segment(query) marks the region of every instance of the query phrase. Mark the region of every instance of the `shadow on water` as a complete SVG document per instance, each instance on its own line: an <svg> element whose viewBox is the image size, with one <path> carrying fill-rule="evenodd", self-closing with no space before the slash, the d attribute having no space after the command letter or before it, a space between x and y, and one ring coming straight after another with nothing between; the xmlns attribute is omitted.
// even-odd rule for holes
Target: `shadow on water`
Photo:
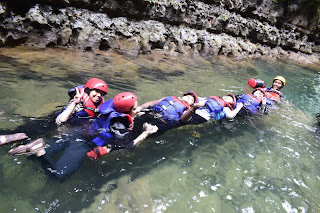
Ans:
<svg viewBox="0 0 320 213"><path fill-rule="evenodd" d="M0 129L0 135L18 133L16 132L21 132L25 133L31 138L39 137L40 135L49 134L47 133L55 129L56 129L55 118L57 114L60 110L59 110L52 112L48 115L43 117L29 117L16 114L11 114L3 112L3 113L4 114L0 115L0 119L9 120L20 120L23 124L18 126L14 129L10 130L2 129Z"/></svg>
<svg viewBox="0 0 320 213"><path fill-rule="evenodd" d="M184 75L184 72L180 70L176 70L169 72L165 72L160 69L154 68L156 69L152 69L142 66L137 70L137 72L141 78L145 78L150 80L159 81L165 81L169 80L169 77L172 76L180 76Z"/></svg>

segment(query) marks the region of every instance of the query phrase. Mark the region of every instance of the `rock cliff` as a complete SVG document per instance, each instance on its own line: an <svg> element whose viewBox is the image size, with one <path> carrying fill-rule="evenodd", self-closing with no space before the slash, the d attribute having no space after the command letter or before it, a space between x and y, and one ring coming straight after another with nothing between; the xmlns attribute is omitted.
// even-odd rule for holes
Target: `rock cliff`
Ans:
<svg viewBox="0 0 320 213"><path fill-rule="evenodd" d="M0 46L28 45L40 47L74 47L86 50L114 50L133 54L148 53L154 50L161 50L168 53L199 53L205 55L224 55L242 58L266 56L277 57L281 55L305 55L314 56L313 60L320 60L317 56L320 52L319 16L320 0L176 0L27 0L23 1L15 0L1 1L0 14L1 21L0 28L1 35Z"/></svg>

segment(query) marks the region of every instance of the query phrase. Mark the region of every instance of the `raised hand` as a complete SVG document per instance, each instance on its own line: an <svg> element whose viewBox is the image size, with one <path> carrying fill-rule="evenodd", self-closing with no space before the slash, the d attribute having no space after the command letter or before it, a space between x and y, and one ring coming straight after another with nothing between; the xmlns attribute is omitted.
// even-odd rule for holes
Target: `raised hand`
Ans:
<svg viewBox="0 0 320 213"><path fill-rule="evenodd" d="M75 104L77 104L83 101L82 96L84 92L84 88L80 94L80 92L78 87L75 87L76 91L76 95L74 96L74 100L73 98Z"/></svg>

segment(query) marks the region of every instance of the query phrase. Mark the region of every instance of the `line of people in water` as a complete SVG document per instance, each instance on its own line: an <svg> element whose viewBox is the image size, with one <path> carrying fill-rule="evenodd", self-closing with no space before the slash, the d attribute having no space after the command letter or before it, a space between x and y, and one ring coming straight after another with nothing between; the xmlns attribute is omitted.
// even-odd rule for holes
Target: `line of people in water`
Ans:
<svg viewBox="0 0 320 213"><path fill-rule="evenodd" d="M248 83L255 90L251 93L238 95L228 94L221 97L217 96L210 96L206 98L201 98L193 91L188 91L180 97L170 96L148 102L138 106L138 98L134 93L128 92L119 93L112 99L104 101L104 97L108 92L108 86L103 80L96 78L89 79L85 85L75 87L68 92L70 99L68 103L57 116L55 121L58 126L69 125L68 131L53 139L46 145L44 139L40 138L28 143L9 150L8 155L16 155L30 153L34 154L41 160L45 169L58 179L63 179L77 170L86 156L96 160L103 155L115 150L132 148L151 135L158 135L168 130L187 124L199 124L213 120L232 119L236 116L250 116L257 113L267 113L267 105L279 103L283 96L279 89L284 88L286 81L281 75L274 78L272 86L266 88L262 80L256 79L249 79ZM16 134L0 136L0 145L15 141L27 139L29 137L24 133L16 133ZM57 162L53 161L53 154L64 152Z"/></svg>

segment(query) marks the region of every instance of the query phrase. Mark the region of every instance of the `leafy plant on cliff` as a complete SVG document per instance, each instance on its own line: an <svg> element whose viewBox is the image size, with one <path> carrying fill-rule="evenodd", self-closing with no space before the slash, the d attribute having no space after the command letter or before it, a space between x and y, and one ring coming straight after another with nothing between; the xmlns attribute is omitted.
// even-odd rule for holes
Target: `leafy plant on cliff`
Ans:
<svg viewBox="0 0 320 213"><path fill-rule="evenodd" d="M229 18L227 14L221 14L220 17L224 20L222 21L227 21Z"/></svg>
<svg viewBox="0 0 320 213"><path fill-rule="evenodd" d="M174 0L171 0L170 3L174 8L178 8L182 9L182 3L178 1Z"/></svg>

